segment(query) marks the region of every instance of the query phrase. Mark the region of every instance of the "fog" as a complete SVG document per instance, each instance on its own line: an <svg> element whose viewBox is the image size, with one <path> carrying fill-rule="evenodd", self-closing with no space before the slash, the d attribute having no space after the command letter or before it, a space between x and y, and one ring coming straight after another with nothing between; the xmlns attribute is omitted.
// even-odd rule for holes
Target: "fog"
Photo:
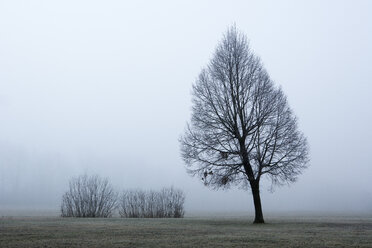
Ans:
<svg viewBox="0 0 372 248"><path fill-rule="evenodd" d="M180 154L178 140L190 118L191 104L191 87L201 70L208 62L227 28L233 24L249 38L251 47L261 58L272 79L283 88L298 119L300 128L309 139L311 164L294 184L275 188L273 194L269 191L271 184L263 181L261 193L264 212L285 211L372 212L372 165L370 161L372 133L372 73L372 3L368 1L214 1L0 1L0 209L59 209L62 194L67 188L69 178L82 174L98 174L109 179L118 190L129 188L156 189L172 185L186 192L186 212L204 211L215 212L254 211L251 193L237 188L215 191L205 187L199 179L188 176Z"/></svg>

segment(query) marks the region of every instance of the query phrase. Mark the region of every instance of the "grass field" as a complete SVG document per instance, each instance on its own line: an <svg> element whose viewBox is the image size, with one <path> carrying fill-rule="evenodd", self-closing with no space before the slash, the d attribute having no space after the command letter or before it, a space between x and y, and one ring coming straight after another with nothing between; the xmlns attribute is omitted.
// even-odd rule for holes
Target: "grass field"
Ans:
<svg viewBox="0 0 372 248"><path fill-rule="evenodd" d="M372 247L372 217L334 217L330 218L320 217L287 217L266 218L267 224L259 225L252 224L252 217L189 217L182 219L123 219L119 218L101 219L87 219L40 217L6 217L0 218L0 248L13 247L277 247Z"/></svg>

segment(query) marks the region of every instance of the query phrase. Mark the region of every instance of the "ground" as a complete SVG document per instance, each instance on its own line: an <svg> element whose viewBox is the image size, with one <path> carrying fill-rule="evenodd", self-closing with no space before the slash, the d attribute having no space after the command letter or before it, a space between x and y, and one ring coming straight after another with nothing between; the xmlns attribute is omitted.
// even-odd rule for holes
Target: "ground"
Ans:
<svg viewBox="0 0 372 248"><path fill-rule="evenodd" d="M356 217L287 217L266 218L267 224L252 224L252 217L220 217L189 217L181 219L131 219L111 218L107 219L40 217L0 217L0 247L4 248L9 247L276 247L372 247L372 216Z"/></svg>

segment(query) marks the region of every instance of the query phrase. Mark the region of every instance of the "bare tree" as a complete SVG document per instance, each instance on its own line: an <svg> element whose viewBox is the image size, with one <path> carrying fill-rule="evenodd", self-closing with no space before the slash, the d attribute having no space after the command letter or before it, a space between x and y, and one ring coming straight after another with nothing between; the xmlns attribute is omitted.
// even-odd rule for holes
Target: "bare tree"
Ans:
<svg viewBox="0 0 372 248"><path fill-rule="evenodd" d="M267 176L274 185L293 182L307 165L308 161L308 146L305 136L298 130L296 118L288 105L286 97L281 89L275 86L259 59L250 49L246 36L238 32L235 27L231 27L224 36L222 41L218 46L213 57L207 67L203 69L193 87L193 102L191 122L180 140L182 156L188 167L188 171L191 175L200 177L206 185L215 188L225 188L235 184L252 190L255 209L255 218L254 223L264 223L261 204L259 187L262 176Z"/></svg>
<svg viewBox="0 0 372 248"><path fill-rule="evenodd" d="M164 188L160 191L127 190L123 191L123 192L120 198L119 207L119 213L121 217L132 218L182 218L184 215L184 206L185 196L182 190L176 189L172 187Z"/></svg>
<svg viewBox="0 0 372 248"><path fill-rule="evenodd" d="M69 183L69 190L62 196L61 213L61 217L111 217L114 209L116 208L117 194L109 183L107 179L103 179L96 175L92 176L83 175L76 178L71 179Z"/></svg>

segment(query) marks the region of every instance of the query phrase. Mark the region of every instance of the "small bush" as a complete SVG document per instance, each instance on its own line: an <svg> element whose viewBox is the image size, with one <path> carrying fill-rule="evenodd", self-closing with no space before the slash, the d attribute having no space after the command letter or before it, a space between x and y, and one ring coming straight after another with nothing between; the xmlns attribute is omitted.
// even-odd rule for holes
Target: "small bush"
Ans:
<svg viewBox="0 0 372 248"><path fill-rule="evenodd" d="M62 196L61 213L61 217L111 217L113 211L116 207L117 195L108 181L108 179L101 179L98 175L92 176L83 175L76 178L72 178L69 183L69 190Z"/></svg>
<svg viewBox="0 0 372 248"><path fill-rule="evenodd" d="M123 192L120 198L119 207L119 213L121 217L132 218L182 218L184 215L184 208L185 194L181 190L170 187L168 188L164 188L160 191L127 190L123 191Z"/></svg>

